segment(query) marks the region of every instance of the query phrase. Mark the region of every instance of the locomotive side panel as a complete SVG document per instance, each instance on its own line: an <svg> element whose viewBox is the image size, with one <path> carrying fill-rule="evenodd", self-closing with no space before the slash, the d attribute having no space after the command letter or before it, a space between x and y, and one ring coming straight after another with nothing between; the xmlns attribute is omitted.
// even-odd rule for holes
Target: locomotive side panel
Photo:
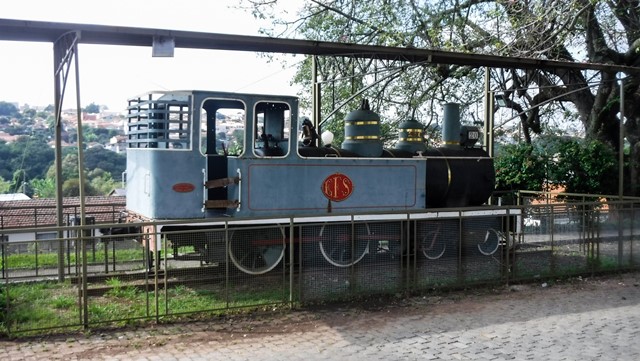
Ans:
<svg viewBox="0 0 640 361"><path fill-rule="evenodd" d="M128 152L127 161L127 209L149 218L155 219L188 218L200 218L205 217L202 209L203 202L202 171L204 167L204 158L189 151L174 151L137 150Z"/></svg>
<svg viewBox="0 0 640 361"><path fill-rule="evenodd" d="M425 184L425 162L409 159L399 160L377 159L346 159L327 159L321 162L308 160L298 163L274 163L257 162L248 164L246 182L246 204L241 206L238 216L297 214L309 214L356 211L388 211L424 208L426 195Z"/></svg>

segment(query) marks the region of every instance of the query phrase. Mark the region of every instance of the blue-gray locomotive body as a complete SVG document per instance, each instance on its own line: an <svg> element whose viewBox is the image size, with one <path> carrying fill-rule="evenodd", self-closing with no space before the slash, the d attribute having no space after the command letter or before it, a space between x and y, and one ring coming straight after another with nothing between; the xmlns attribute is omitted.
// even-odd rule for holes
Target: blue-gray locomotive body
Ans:
<svg viewBox="0 0 640 361"><path fill-rule="evenodd" d="M198 258L207 263L219 264L226 260L225 249L229 252L229 259L240 270L249 274L262 274L270 271L286 257L287 239L300 244L316 244L307 252L319 252L331 266L350 267L379 248L401 253L413 248L429 259L441 258L450 243L446 238L463 232L474 234L489 250L478 249L483 254L495 253L499 244L499 232L487 230L499 227L500 217L485 217L478 223L471 222L466 225L450 220L411 221L400 231L386 227L384 221L365 221L357 225L336 221L335 215L417 212L433 209L479 206L485 203L492 193L495 174L492 160L485 151L474 145L480 136L478 128L460 126L457 104L446 104L444 110L444 147L426 148L422 124L408 120L399 126L399 134L394 148L384 148L380 135L380 119L363 100L362 108L351 112L345 117L345 140L340 146L333 144L329 132L319 135L310 119L298 117L298 99L294 97L205 91L152 92L129 100L127 126L127 148L126 197L129 220L177 220L206 219L213 232L187 222L162 226L160 232L173 248L173 259L180 259L181 249L191 247ZM287 224L256 233L247 228L235 228L227 233L215 231L215 220L220 218L243 220L274 220L273 224L292 217L331 215L306 233ZM152 235L145 244L153 255L159 247Z"/></svg>
<svg viewBox="0 0 640 361"><path fill-rule="evenodd" d="M493 162L483 150L460 143L459 129L472 138L478 139L478 129L459 126L455 107L452 111L454 135L443 148L426 148L419 122L405 122L395 149L384 149L380 137L380 118L370 110L362 109L350 113L345 120L345 140L341 146L322 144L308 119L298 119L298 100L294 97L200 91L153 93L130 100L127 129L128 138L126 183L128 209L149 219L173 219L212 218L222 216L247 217L275 217L308 214L420 210L425 208L475 206L483 204L491 194L494 184ZM304 139L297 136L304 132L308 135Z"/></svg>

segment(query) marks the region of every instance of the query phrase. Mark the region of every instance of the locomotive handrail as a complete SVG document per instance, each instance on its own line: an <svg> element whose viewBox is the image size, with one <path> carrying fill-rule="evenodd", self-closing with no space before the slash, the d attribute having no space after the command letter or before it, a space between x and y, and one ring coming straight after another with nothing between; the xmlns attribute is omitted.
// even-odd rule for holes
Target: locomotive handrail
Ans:
<svg viewBox="0 0 640 361"><path fill-rule="evenodd" d="M237 175L238 183L237 181L238 187L238 195L237 208L236 210L238 213L241 209L242 201L242 176L241 171L238 167L237 172L236 170L238 177Z"/></svg>

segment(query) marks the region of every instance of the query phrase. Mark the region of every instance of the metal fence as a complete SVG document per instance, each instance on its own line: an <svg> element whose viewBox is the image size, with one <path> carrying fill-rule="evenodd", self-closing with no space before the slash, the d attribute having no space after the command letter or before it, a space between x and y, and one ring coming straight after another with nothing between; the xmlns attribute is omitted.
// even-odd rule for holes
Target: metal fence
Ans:
<svg viewBox="0 0 640 361"><path fill-rule="evenodd" d="M209 317L245 308L270 310L285 307L378 295L428 291L432 289L515 282L564 276L637 269L640 262L638 200L612 201L570 198L555 200L535 194L520 198L520 205L490 206L483 208L366 215L362 214L241 221L230 219L177 224L169 222L141 223L130 229L113 224L1 230L0 332L11 335L74 330L180 318ZM61 230L64 238L10 240L21 234L59 234ZM119 227L119 232L104 231Z"/></svg>

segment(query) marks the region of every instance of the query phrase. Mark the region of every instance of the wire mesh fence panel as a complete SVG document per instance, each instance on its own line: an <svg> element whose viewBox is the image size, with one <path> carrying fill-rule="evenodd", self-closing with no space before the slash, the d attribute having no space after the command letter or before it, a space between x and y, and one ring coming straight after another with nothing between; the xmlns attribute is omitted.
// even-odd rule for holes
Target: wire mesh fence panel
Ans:
<svg viewBox="0 0 640 361"><path fill-rule="evenodd" d="M147 269L147 251L141 243L131 243L125 249L116 250L113 254L116 263L115 267L106 266L100 262L96 265L91 255L87 254L86 273L83 277L83 267L81 267L77 279L78 287L82 288L86 287L86 292L81 292L79 296L82 309L86 312L86 323L91 324L107 324L117 326L129 323L134 320L149 318L155 315L155 305L153 301L154 283L154 274ZM86 301L86 307L82 305Z"/></svg>
<svg viewBox="0 0 640 361"><path fill-rule="evenodd" d="M355 278L361 271L356 267L370 252L370 240L371 231L367 223L353 225L349 222L337 222L300 226L302 267L300 277L300 293L302 301L331 300L345 298L355 290Z"/></svg>
<svg viewBox="0 0 640 361"><path fill-rule="evenodd" d="M636 267L640 266L640 212L638 209L640 205L636 204L632 204L632 208L628 211L627 215L629 219L627 223L628 224L629 242L629 250L628 252L631 264L631 266Z"/></svg>
<svg viewBox="0 0 640 361"><path fill-rule="evenodd" d="M289 249L288 225L282 225L252 227L229 229L228 234L228 255L231 262L228 280L228 307L252 307L262 305L288 303L289 295Z"/></svg>
<svg viewBox="0 0 640 361"><path fill-rule="evenodd" d="M19 333L23 334L31 331L55 329L63 329L70 330L76 328L81 324L80 311L78 304L78 287L70 282L42 281L35 283L0 283L0 312L2 316L2 322L0 322L0 333L4 332L8 334Z"/></svg>
<svg viewBox="0 0 640 361"><path fill-rule="evenodd" d="M606 261L601 266L608 269L618 267L627 268L637 266L640 262L639 248L640 230L640 218L639 214L632 205L626 205L622 207L612 207L606 218L602 216L601 225L603 229L603 237L608 246L601 250L607 257ZM615 258L616 262L610 260Z"/></svg>
<svg viewBox="0 0 640 361"><path fill-rule="evenodd" d="M404 235L406 222L394 221L392 222L366 222L364 226L356 225L354 230L357 242L366 242L366 249L364 257L351 267L350 281L352 294L357 295L375 294L398 291L405 287L406 279L406 260L402 259L403 251L407 249Z"/></svg>
<svg viewBox="0 0 640 361"><path fill-rule="evenodd" d="M190 313L226 309L228 305L227 300L228 261L226 243L226 230L222 227L213 228L203 227L164 227L161 232L162 238L162 249L161 260L162 270L158 294L158 311L160 315L178 315Z"/></svg>
<svg viewBox="0 0 640 361"><path fill-rule="evenodd" d="M553 251L554 247L553 236L550 225L553 224L552 208L543 205L527 206L523 210L523 215L522 219L517 219L516 222L522 222L521 227L521 232L514 241L510 261L512 274L509 276L514 279L525 279L533 277L543 277L553 275ZM516 229L519 225L517 223L514 226Z"/></svg>
<svg viewBox="0 0 640 361"><path fill-rule="evenodd" d="M460 219L419 220L413 221L410 232L415 243L410 248L415 251L416 263L416 278L415 282L417 288L425 288L449 286L456 284L460 281L461 272L460 255Z"/></svg>
<svg viewBox="0 0 640 361"><path fill-rule="evenodd" d="M500 280L504 269L506 265L505 248L508 235L506 230L503 231L502 226L503 217L499 216L482 216L474 217L462 218L462 224L460 254L462 271L465 283L477 283Z"/></svg>

